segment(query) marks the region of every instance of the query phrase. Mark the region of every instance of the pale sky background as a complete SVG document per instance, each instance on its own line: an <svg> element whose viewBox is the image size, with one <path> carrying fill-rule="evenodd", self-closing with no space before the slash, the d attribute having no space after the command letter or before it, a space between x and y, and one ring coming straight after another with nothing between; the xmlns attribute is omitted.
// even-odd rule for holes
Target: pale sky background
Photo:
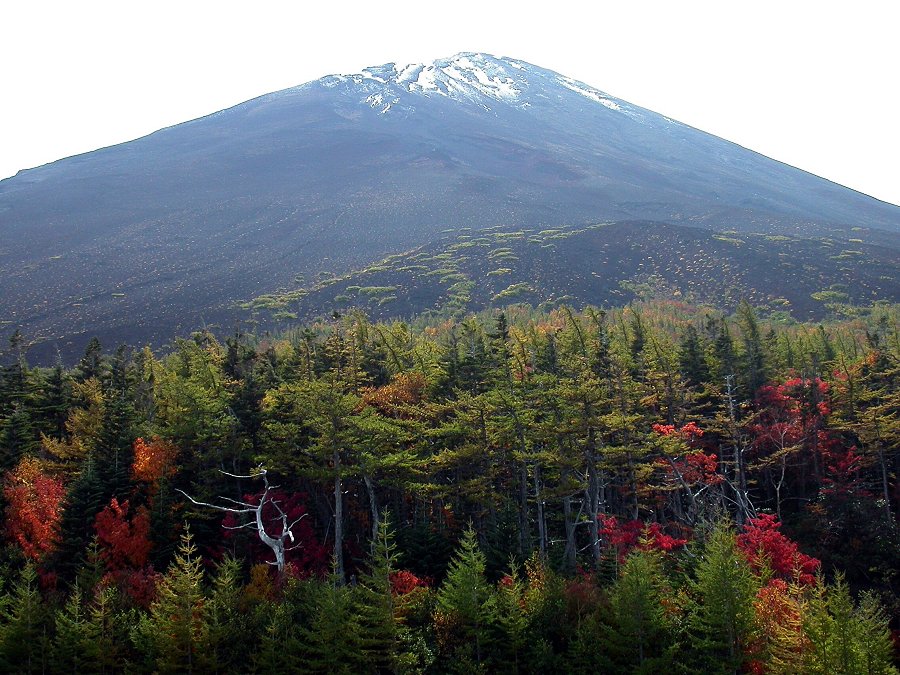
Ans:
<svg viewBox="0 0 900 675"><path fill-rule="evenodd" d="M466 50L514 57L574 77L602 90L885 201L900 204L900 6L891 0L836 2L826 0L608 1L517 3L458 0L439 2L256 2L143 0L93 1L4 0L0 5L0 178L63 157L136 138L163 127L211 113L253 97L338 72L356 72L369 65L428 61Z"/></svg>

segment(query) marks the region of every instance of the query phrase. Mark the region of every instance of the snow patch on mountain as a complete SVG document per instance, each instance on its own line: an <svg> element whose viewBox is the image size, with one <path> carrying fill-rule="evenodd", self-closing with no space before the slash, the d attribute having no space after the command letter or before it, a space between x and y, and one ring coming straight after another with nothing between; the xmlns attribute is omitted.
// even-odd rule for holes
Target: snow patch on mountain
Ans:
<svg viewBox="0 0 900 675"><path fill-rule="evenodd" d="M425 90L433 90L440 91L437 83L434 66L430 65L423 66L416 81L409 86L409 91L415 91L415 87L417 86Z"/></svg>
<svg viewBox="0 0 900 675"><path fill-rule="evenodd" d="M571 90L599 103L612 110L622 111L621 106L601 92L592 88L588 87L577 81L567 77L561 77L557 79L562 85Z"/></svg>
<svg viewBox="0 0 900 675"><path fill-rule="evenodd" d="M541 102L558 98L560 85L610 110L637 120L642 117L630 108L606 94L583 83L514 59L493 57L485 54L464 52L446 59L439 59L429 63L413 63L400 66L393 63L365 68L359 73L347 75L332 75L321 80L322 85L330 88L345 83L353 83L360 91L360 102L384 114L394 107L413 111L416 96L434 97L439 96L491 110L497 101L523 110Z"/></svg>

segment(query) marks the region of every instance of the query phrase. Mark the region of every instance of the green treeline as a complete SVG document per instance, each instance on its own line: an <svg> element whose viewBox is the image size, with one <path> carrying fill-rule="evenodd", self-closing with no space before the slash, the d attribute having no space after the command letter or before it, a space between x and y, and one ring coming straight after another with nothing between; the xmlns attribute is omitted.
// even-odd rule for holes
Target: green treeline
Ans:
<svg viewBox="0 0 900 675"><path fill-rule="evenodd" d="M0 550L0 670L7 672L511 672L895 673L890 629L898 614L900 359L897 307L879 306L826 326L762 319L745 303L732 317L679 303L653 302L615 310L534 312L524 307L441 323L372 323L357 313L276 335L235 334L222 341L206 331L175 342L165 355L122 347L110 356L93 340L76 367L32 368L22 336L13 335L0 375L0 467L2 471L3 546Z"/></svg>

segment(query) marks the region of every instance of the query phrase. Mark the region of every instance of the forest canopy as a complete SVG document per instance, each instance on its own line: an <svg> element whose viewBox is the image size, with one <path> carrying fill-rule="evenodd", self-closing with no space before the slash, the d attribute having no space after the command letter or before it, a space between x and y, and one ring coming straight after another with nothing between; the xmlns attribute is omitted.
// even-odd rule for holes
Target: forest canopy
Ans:
<svg viewBox="0 0 900 675"><path fill-rule="evenodd" d="M617 672L892 673L898 616L900 353L897 306L880 305L828 324L800 324L776 315L764 320L745 302L733 316L681 303L653 301L610 310L561 308L544 313L517 305L457 320L373 323L356 311L274 335L196 333L162 352L121 346L109 355L95 339L75 366L31 367L22 335L13 335L0 374L0 468L2 472L3 547L0 551L0 669L22 672Z"/></svg>

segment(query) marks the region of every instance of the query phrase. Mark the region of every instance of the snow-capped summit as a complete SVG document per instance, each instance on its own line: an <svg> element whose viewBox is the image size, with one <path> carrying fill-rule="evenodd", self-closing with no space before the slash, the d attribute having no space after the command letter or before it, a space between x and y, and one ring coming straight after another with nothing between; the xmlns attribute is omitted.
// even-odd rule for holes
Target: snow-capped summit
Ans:
<svg viewBox="0 0 900 675"><path fill-rule="evenodd" d="M635 115L628 105L589 85L518 60L479 53L463 52L451 57L430 62L399 65L392 63L365 68L360 73L328 76L318 81L327 88L350 83L365 95L361 101L382 113L388 113L392 108L409 110L414 108L418 97L445 97L460 102L476 104L489 111L497 102L524 109L558 94L560 86L608 109Z"/></svg>

